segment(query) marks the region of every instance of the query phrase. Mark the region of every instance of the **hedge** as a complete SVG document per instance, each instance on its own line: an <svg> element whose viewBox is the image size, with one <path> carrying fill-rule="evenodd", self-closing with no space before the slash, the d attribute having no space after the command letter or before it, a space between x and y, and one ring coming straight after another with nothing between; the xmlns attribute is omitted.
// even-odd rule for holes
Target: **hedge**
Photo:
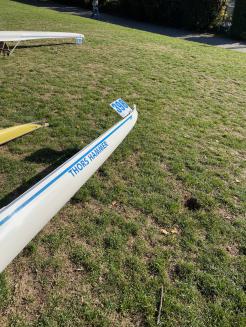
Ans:
<svg viewBox="0 0 246 327"><path fill-rule="evenodd" d="M233 16L231 32L232 36L243 39L246 39L246 0L237 0L236 3Z"/></svg>
<svg viewBox="0 0 246 327"><path fill-rule="evenodd" d="M103 7L109 10L113 10L135 18L141 19L172 26L203 30L211 28L216 25L223 6L227 0L101 0Z"/></svg>

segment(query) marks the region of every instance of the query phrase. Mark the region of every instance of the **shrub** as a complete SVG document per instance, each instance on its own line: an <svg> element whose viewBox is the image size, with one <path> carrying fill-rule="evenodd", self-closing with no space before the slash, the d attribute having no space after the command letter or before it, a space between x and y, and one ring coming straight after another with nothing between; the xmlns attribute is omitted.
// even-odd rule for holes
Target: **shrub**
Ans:
<svg viewBox="0 0 246 327"><path fill-rule="evenodd" d="M220 13L223 6L227 0L151 0L104 0L103 5L105 8L114 10L136 18L178 27L193 28L202 30L203 29L207 29L213 27Z"/></svg>
<svg viewBox="0 0 246 327"><path fill-rule="evenodd" d="M246 1L244 0L237 0L236 3L233 16L231 32L232 36L237 37L242 39L246 39Z"/></svg>
<svg viewBox="0 0 246 327"><path fill-rule="evenodd" d="M221 22L219 19L223 8L228 0L99 0L99 4L100 8L106 11L112 12L139 19L172 26L192 29L205 30L214 27ZM80 5L84 7L91 7L91 0L60 0L60 2Z"/></svg>

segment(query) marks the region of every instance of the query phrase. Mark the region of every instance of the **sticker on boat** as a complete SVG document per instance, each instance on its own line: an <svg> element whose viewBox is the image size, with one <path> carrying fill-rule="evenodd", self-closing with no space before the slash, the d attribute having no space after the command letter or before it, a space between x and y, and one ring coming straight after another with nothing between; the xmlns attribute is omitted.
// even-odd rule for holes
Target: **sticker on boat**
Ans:
<svg viewBox="0 0 246 327"><path fill-rule="evenodd" d="M128 104L123 100L120 98L118 99L110 104L110 105L120 116L124 118L132 112L132 110Z"/></svg>

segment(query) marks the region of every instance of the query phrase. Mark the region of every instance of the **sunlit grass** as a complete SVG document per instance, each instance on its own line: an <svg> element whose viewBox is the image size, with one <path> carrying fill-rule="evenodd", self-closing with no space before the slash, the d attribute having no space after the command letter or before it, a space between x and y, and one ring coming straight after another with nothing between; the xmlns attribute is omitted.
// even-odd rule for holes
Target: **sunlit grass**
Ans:
<svg viewBox="0 0 246 327"><path fill-rule="evenodd" d="M23 137L0 148L0 201L2 207L112 125L118 118L107 105L120 96L131 104L136 103L139 110L139 120L134 130L107 162L12 263L0 277L0 326L156 326L161 285L165 286L161 326L243 326L245 303L244 285L245 263L245 106L246 99L245 55L239 53L175 39L37 8L12 1L0 0L0 30L41 30L79 32L86 34L86 42L83 46L41 41L25 43L9 58L0 57L0 101L1 127L38 120L47 120L51 126ZM199 203L198 210L190 210L185 204L191 197Z"/></svg>

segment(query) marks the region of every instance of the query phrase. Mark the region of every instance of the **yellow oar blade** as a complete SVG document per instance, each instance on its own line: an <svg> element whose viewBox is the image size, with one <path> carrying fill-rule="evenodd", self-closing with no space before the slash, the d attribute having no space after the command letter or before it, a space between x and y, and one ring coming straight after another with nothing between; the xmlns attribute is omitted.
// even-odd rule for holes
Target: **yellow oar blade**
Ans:
<svg viewBox="0 0 246 327"><path fill-rule="evenodd" d="M48 124L46 123L30 123L26 124L15 126L0 130L0 145L1 145L10 141L14 139L29 133L33 131L42 127L48 126Z"/></svg>

